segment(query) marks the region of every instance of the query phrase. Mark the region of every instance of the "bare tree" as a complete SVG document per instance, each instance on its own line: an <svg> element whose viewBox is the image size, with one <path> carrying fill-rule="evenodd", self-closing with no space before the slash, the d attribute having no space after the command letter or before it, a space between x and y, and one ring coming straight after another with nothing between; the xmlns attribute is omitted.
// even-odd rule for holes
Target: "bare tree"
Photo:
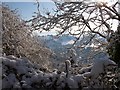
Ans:
<svg viewBox="0 0 120 90"><path fill-rule="evenodd" d="M32 27L36 30L40 30L40 32L44 31L42 30L49 31L53 29L59 28L58 33L58 35L64 34L66 33L71 35L76 36L76 40L75 40L73 45L75 45L75 44L79 39L84 38L85 35L89 35L90 37L90 38L85 45L96 42L98 43L98 47L96 48L100 49L100 47L105 47L110 43L111 45L111 38L113 38L114 37L110 37L117 31L119 30L115 29L117 30L112 30L116 22L120 21L120 15L118 10L118 6L120 3L117 1L116 1L111 4L106 2L91 2L86 0L82 0L78 2L72 2L58 1L54 1L54 5L55 4L57 9L54 10L54 13L48 12L47 11L46 15L42 15L42 14L39 9L39 2L38 5L38 11L37 16L26 22L31 22ZM105 39L106 40L106 44L104 41L104 43L98 40L96 37L101 37ZM83 45L81 45L77 47L81 47Z"/></svg>

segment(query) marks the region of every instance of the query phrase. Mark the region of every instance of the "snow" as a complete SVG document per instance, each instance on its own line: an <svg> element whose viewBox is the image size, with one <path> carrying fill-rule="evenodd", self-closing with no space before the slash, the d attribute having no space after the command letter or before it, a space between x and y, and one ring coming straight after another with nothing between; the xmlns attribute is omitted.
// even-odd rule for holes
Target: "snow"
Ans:
<svg viewBox="0 0 120 90"><path fill-rule="evenodd" d="M91 77L91 72L87 72L82 75L85 77Z"/></svg>
<svg viewBox="0 0 120 90"><path fill-rule="evenodd" d="M5 84L3 84L3 88L9 87L8 88L12 86L13 84L13 86L17 86L17 84L19 84L18 80L16 78L15 74L12 73L10 74L4 79L3 78L3 82L5 82Z"/></svg>
<svg viewBox="0 0 120 90"><path fill-rule="evenodd" d="M85 78L84 77L83 75L77 74L79 75L76 75L72 78L78 83L83 82Z"/></svg>
<svg viewBox="0 0 120 90"><path fill-rule="evenodd" d="M116 66L116 63L115 62L108 59L103 59L105 58L98 60L97 60L94 62L92 66L84 68L83 70L82 68L82 73L83 71L87 73L84 73L84 76L87 77L97 78L100 74L105 73L104 69L107 68L108 65L115 66ZM91 69L90 73L89 71L88 73L89 69Z"/></svg>
<svg viewBox="0 0 120 90"><path fill-rule="evenodd" d="M71 68L71 64L70 60L66 60L65 62L67 66L68 70L69 69Z"/></svg>
<svg viewBox="0 0 120 90"><path fill-rule="evenodd" d="M100 60L96 61L93 65L93 66L91 70L91 76L95 78L99 76L99 74L104 73L104 65L102 61L103 60Z"/></svg>
<svg viewBox="0 0 120 90"><path fill-rule="evenodd" d="M90 67L84 67L78 72L80 73L83 74L81 73L89 72L91 70L92 66L88 66Z"/></svg>
<svg viewBox="0 0 120 90"><path fill-rule="evenodd" d="M75 75L70 73L73 71L69 71L71 68L71 64L69 60L66 60L66 64L68 69L68 77L66 77L66 72L60 72L60 71L56 69L52 72L46 72L40 71L39 66L35 67L36 65L32 63L28 60L24 58L17 58L13 56L8 56L10 57L0 57L1 60L2 58L2 64L3 62L2 68L3 66L2 75L2 84L3 82L2 88L34 88L34 89L39 87L39 88L43 87L56 88L65 88L66 86L66 84L69 88L73 88L86 87L84 88L91 87L95 82L94 87L99 87L101 86L97 83L100 83L98 79L96 78L100 76L100 74L105 72L105 68L108 66L116 66L115 62L111 61L112 60L106 59L96 60L92 65L88 67L85 67L79 71L82 73ZM91 79L88 84L87 78L91 78ZM84 86L79 86L82 85Z"/></svg>
<svg viewBox="0 0 120 90"><path fill-rule="evenodd" d="M70 45L74 43L74 40L70 40L70 41L60 43L63 45L67 45L70 44Z"/></svg>
<svg viewBox="0 0 120 90"><path fill-rule="evenodd" d="M112 66L116 66L117 65L114 61L110 60L104 60L104 65L107 66L111 65Z"/></svg>
<svg viewBox="0 0 120 90"><path fill-rule="evenodd" d="M69 88L78 88L78 83L72 78L66 78L66 82L68 83Z"/></svg>

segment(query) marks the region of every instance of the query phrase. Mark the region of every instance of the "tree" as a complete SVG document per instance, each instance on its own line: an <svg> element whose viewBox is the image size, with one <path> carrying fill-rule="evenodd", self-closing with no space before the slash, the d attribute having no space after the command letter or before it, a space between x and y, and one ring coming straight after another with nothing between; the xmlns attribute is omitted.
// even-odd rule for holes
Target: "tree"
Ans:
<svg viewBox="0 0 120 90"><path fill-rule="evenodd" d="M118 63L119 68L120 66L120 59L119 55L120 51L120 26L118 26L117 30L112 36L111 34L111 38L108 46L108 52L112 60L113 60L117 63Z"/></svg>
<svg viewBox="0 0 120 90"><path fill-rule="evenodd" d="M10 10L9 7L8 7L3 4L2 7L2 29L3 27L2 36L2 50L3 50L2 54L7 56L9 55L13 55L20 58L20 57L24 58L23 57L27 58L31 61L38 64L42 67L45 67L46 69L46 66L51 68L51 65L50 58L49 58L52 53L49 49L42 47L42 45L36 41L36 40L33 35L31 31L31 28L27 25L25 24L24 20L23 20L17 15L16 10Z"/></svg>
<svg viewBox="0 0 120 90"><path fill-rule="evenodd" d="M76 36L76 40L75 40L73 45L80 39L84 37L86 34L90 36L90 38L87 42L86 45L88 45L94 42L95 39L98 43L98 48L106 46L110 43L112 36L111 38L112 33L115 33L119 30L112 30L117 21L120 21L120 15L118 11L118 7L119 3L120 2L116 1L111 4L110 4L106 2L91 2L86 0L82 0L78 2L72 2L58 1L54 1L55 4L57 9L53 11L55 13L47 12L46 15L42 15L42 14L39 9L39 2L38 5L38 12L36 17L28 21L29 22L33 23L31 24L34 29L37 30L43 31L44 30L48 31L57 28L59 28L58 33L58 35L65 34L65 33ZM101 42L98 40L96 40L95 37L100 37L104 38L107 42L105 43ZM79 47L83 46L81 45L82 46L77 46ZM111 22L112 21L114 22Z"/></svg>

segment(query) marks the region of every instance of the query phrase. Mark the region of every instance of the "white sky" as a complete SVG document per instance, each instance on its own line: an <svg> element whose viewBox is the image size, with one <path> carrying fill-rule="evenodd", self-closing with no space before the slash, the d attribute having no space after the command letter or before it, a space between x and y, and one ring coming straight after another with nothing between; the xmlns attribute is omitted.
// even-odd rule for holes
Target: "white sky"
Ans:
<svg viewBox="0 0 120 90"><path fill-rule="evenodd" d="M114 20L111 21L111 23L113 23L111 29L114 30L114 31L117 30L117 26L118 26L118 21ZM100 2L107 2L110 5L115 2L116 0L92 0L92 1L98 1L99 4ZM53 33L54 36L56 34L56 31L54 30L51 31L51 32L46 32L45 30L41 35L47 35L47 34L52 34ZM75 32L75 30L77 30L78 29L78 26L74 26L72 27L73 32ZM94 25L91 24L91 27L94 27ZM88 28L86 28L86 32ZM51 33L51 32L53 32ZM56 28L55 28L56 29Z"/></svg>

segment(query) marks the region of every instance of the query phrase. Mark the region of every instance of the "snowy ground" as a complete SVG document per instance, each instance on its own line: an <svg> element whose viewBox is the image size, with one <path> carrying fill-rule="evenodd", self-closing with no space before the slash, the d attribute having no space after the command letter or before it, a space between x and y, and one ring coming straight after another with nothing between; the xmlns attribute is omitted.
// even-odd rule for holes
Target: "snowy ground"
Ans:
<svg viewBox="0 0 120 90"><path fill-rule="evenodd" d="M67 61L68 64L65 65L69 65L67 68L68 68L68 72L62 72L57 70L53 70L53 72L46 72L40 71L39 67L36 65L35 65L28 60L24 58L17 58L13 56L9 56L7 57L0 57L0 58L2 61L2 88L31 88L35 89L40 88L55 88L53 89L62 88L77 88L81 89L92 88L110 88L113 86L114 82L109 80L117 76L115 75L117 74L113 73L116 66L115 62L112 61L108 59L102 60L96 60L91 66L82 68L79 72L79 74L75 75L72 74L72 68L69 64L69 62ZM106 77L109 77L109 79L104 78ZM107 82L110 82L110 84L105 83Z"/></svg>

